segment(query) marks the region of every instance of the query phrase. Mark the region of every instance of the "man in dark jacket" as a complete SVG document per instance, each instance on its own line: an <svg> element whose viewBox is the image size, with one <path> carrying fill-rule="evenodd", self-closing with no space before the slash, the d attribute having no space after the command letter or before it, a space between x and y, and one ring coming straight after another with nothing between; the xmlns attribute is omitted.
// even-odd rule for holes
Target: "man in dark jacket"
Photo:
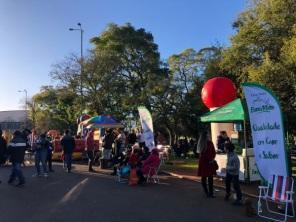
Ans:
<svg viewBox="0 0 296 222"><path fill-rule="evenodd" d="M2 135L2 130L0 130L0 166L4 164L5 164L6 160L7 150L7 143L3 136Z"/></svg>
<svg viewBox="0 0 296 222"><path fill-rule="evenodd" d="M220 131L220 135L217 138L217 145L218 151L223 152L224 154L225 150L225 143L229 143L230 141L229 137L227 135L226 131Z"/></svg>
<svg viewBox="0 0 296 222"><path fill-rule="evenodd" d="M65 163L66 161L67 168L67 172L69 173L71 172L72 156L75 146L75 142L74 138L70 135L70 130L66 130L64 135L62 139L61 140L61 145L63 149L64 157Z"/></svg>
<svg viewBox="0 0 296 222"><path fill-rule="evenodd" d="M26 142L22 136L22 133L19 131L15 131L14 134L13 138L10 142L8 146L8 153L10 156L10 160L12 163L12 172L9 179L8 183L11 184L15 181L16 178L18 178L19 182L16 186L21 187L25 184L25 179L22 172L21 167L22 162L23 164L25 153L25 151L27 147L27 143Z"/></svg>
<svg viewBox="0 0 296 222"><path fill-rule="evenodd" d="M106 134L103 140L103 159L109 159L107 160L111 159L111 154L113 145L115 138L113 134L111 129L106 129Z"/></svg>

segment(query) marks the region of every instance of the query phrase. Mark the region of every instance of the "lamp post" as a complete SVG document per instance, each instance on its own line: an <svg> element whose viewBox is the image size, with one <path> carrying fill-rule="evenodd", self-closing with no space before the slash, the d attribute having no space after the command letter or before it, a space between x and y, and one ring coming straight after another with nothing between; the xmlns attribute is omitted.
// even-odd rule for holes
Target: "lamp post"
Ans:
<svg viewBox="0 0 296 222"><path fill-rule="evenodd" d="M25 94L25 127L27 127L27 124L28 120L27 122L28 116L28 112L27 114L28 108L28 93L26 89L22 89L24 90L18 90L18 92L24 92Z"/></svg>
<svg viewBox="0 0 296 222"><path fill-rule="evenodd" d="M25 94L25 110L27 110L28 100L28 93L26 89L22 90L18 90L18 92L24 92Z"/></svg>
<svg viewBox="0 0 296 222"><path fill-rule="evenodd" d="M80 114L82 114L83 106L83 89L82 85L83 77L83 35L84 29L83 31L81 23L77 23L77 26L80 28L69 28L69 31L80 31L81 39L80 49L81 51L80 62L81 66L80 81L80 91L81 101Z"/></svg>

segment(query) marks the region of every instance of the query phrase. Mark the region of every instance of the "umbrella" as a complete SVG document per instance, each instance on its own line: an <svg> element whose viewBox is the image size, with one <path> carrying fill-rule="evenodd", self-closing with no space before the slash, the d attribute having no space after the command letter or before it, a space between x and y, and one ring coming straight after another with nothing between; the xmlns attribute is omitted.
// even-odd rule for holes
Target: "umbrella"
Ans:
<svg viewBox="0 0 296 222"><path fill-rule="evenodd" d="M111 116L107 116L99 115L101 116L96 116L86 120L82 122L81 121L81 126L82 125L88 128L122 128L123 126L123 125L112 117Z"/></svg>

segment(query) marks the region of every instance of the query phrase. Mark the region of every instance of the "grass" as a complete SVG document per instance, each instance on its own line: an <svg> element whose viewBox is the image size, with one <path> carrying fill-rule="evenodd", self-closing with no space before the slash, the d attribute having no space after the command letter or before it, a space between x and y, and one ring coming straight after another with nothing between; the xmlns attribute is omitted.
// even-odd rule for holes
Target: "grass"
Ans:
<svg viewBox="0 0 296 222"><path fill-rule="evenodd" d="M197 170L198 164L198 162L196 158L189 158L187 159L183 158L179 158L173 157L175 158L170 158L169 160L165 162L165 165L163 166L162 167L163 170L172 171L176 170L187 171L193 171Z"/></svg>

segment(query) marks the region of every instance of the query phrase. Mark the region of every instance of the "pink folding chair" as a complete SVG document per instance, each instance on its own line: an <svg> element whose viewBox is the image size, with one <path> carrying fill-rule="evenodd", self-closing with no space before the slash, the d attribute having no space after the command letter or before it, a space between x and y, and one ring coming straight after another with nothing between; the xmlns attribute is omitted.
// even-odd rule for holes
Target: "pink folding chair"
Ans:
<svg viewBox="0 0 296 222"><path fill-rule="evenodd" d="M160 164L156 167L149 167L149 171L147 175L147 180L146 178L147 183L152 182L159 184L159 179L158 174L161 164L159 163Z"/></svg>

